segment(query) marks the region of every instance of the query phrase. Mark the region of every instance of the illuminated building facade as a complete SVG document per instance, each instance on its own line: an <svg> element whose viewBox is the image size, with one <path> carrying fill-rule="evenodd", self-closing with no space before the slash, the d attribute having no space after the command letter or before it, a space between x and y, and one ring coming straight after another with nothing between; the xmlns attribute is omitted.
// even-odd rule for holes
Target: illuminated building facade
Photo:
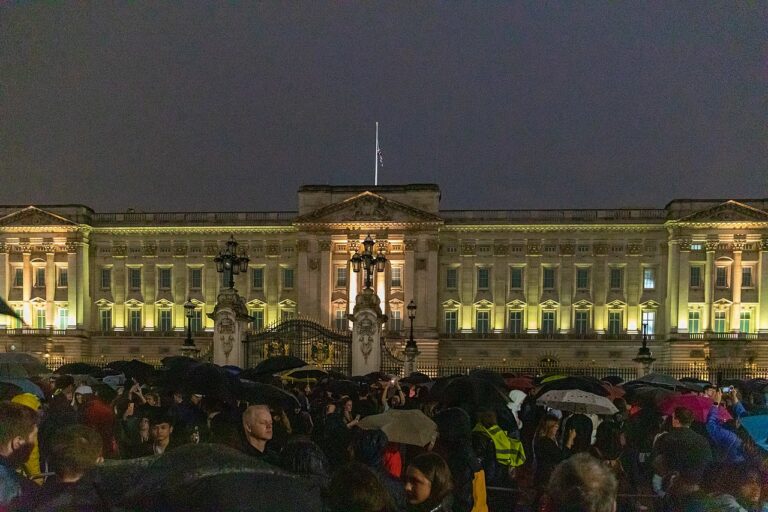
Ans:
<svg viewBox="0 0 768 512"><path fill-rule="evenodd" d="M183 305L189 298L197 305L192 325L198 345L209 343L213 325L207 314L212 311L223 280L212 261L232 234L252 259L247 273L236 276L236 287L247 303L256 330L297 314L337 329L348 329L347 317L362 285L360 275L350 271L349 257L369 233L379 242L388 259L386 272L377 274L374 287L385 307L387 340L396 347L408 330L406 305L413 299L418 306L415 329L422 360L436 363L531 362L550 357L563 363L593 361L597 364L629 364L645 333L659 362L711 362L763 364L768 337L768 200L676 200L659 209L529 210L439 210L440 190L436 185L301 187L296 212L97 213L84 206L0 206L0 293L29 325L23 328L10 317L0 317L0 347L72 356L103 356L109 360L142 355L152 359L178 353L186 325Z"/></svg>

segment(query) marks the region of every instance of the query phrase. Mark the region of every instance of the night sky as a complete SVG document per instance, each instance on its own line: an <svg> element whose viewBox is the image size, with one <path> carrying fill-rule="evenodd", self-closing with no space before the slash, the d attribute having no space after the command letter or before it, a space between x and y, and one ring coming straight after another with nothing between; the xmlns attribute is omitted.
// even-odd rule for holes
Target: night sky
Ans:
<svg viewBox="0 0 768 512"><path fill-rule="evenodd" d="M727 198L768 197L768 2L490 2L322 1L113 3L37 2L2 3L0 18L0 204L82 203L99 211L296 210L298 189L302 184L368 185L374 180L374 122L379 121L384 162L379 184L439 183L443 208L603 208L633 206L661 207L674 198Z"/></svg>

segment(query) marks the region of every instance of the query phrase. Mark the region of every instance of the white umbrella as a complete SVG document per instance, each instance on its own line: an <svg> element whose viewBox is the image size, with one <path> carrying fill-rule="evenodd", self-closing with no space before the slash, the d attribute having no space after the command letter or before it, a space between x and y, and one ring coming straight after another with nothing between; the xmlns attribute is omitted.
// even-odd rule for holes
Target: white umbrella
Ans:
<svg viewBox="0 0 768 512"><path fill-rule="evenodd" d="M584 391L578 390L553 390L544 394L537 400L537 404L559 410L585 414L610 415L615 414L619 411L608 398Z"/></svg>

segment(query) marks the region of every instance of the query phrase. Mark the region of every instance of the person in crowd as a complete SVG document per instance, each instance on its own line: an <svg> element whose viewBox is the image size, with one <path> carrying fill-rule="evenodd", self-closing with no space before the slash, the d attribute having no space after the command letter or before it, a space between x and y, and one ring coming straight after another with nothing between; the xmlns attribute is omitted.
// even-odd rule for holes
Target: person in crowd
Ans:
<svg viewBox="0 0 768 512"><path fill-rule="evenodd" d="M123 458L131 458L131 447L140 444L139 435L139 419L134 415L135 411L135 403L125 396L119 396L114 401L112 405L112 410L115 420L115 436L118 446L119 455Z"/></svg>
<svg viewBox="0 0 768 512"><path fill-rule="evenodd" d="M576 433L573 429L566 431L566 441L562 447L558 440L559 420L556 416L548 415L542 419L536 432L533 447L536 466L534 477L534 486L541 491L545 488L555 467L562 461L568 458L571 454L571 450L576 437Z"/></svg>
<svg viewBox="0 0 768 512"><path fill-rule="evenodd" d="M547 487L547 500L546 510L553 512L614 512L616 508L617 491L618 487L615 477L608 467L587 453L579 453L558 464L554 469Z"/></svg>
<svg viewBox="0 0 768 512"><path fill-rule="evenodd" d="M619 485L619 488L622 493L629 493L629 483L627 475L622 459L624 448L622 440L622 433L620 424L613 421L603 421L597 429L595 442L589 451L590 455L600 461L612 471Z"/></svg>
<svg viewBox="0 0 768 512"><path fill-rule="evenodd" d="M473 429L473 433L478 433L487 437L493 442L496 462L500 471L494 472L497 477L487 479L489 484L508 486L513 482L515 468L523 465L526 460L525 453L521 442L509 436L498 424L496 414L492 409L479 409L477 415L479 420Z"/></svg>
<svg viewBox="0 0 768 512"><path fill-rule="evenodd" d="M10 508L14 501L22 500L35 495L40 488L30 480L20 475L17 471L28 459L34 448L38 429L37 425L39 417L36 411L24 405L1 400L0 405L0 507L6 507Z"/></svg>
<svg viewBox="0 0 768 512"><path fill-rule="evenodd" d="M330 470L327 458L323 452L317 444L311 441L304 439L293 439L288 441L285 447L280 454L279 459L279 466L288 471L294 474L312 478L325 485L330 477Z"/></svg>
<svg viewBox="0 0 768 512"><path fill-rule="evenodd" d="M408 466L405 473L405 491L409 512L450 512L452 508L452 481L450 469L445 461L437 453L424 453L415 457Z"/></svg>
<svg viewBox="0 0 768 512"><path fill-rule="evenodd" d="M335 472L328 487L323 493L323 501L327 512L392 512L396 510L387 491L372 470L363 464L353 462L342 467Z"/></svg>
<svg viewBox="0 0 768 512"><path fill-rule="evenodd" d="M751 512L763 510L761 502L761 494L762 486L760 471L746 463L735 464L727 462L715 462L708 467L702 481L702 488L710 499L707 505L707 512Z"/></svg>
<svg viewBox="0 0 768 512"><path fill-rule="evenodd" d="M360 413L353 417L353 400L349 397L343 397L340 401L336 409L339 410L344 423L348 429L350 429L357 426L361 418Z"/></svg>
<svg viewBox="0 0 768 512"><path fill-rule="evenodd" d="M396 510L404 510L406 505L405 494L401 482L389 474L384 467L383 457L388 443L387 435L382 430L358 430L353 438L351 445L351 450L355 461L364 464L370 468L390 495L392 501L395 506Z"/></svg>
<svg viewBox="0 0 768 512"><path fill-rule="evenodd" d="M251 456L265 460L267 462L273 463L277 462L277 457L275 452L268 448L268 442L273 438L273 422L271 413L269 407L262 405L251 405L242 413L242 436L241 451Z"/></svg>
<svg viewBox="0 0 768 512"><path fill-rule="evenodd" d="M453 480L453 511L458 512L476 512L487 511L487 500L485 474L472 448L471 441L471 421L467 412L457 407L451 407L443 410L436 414L433 418L438 427L438 438L434 448L435 452L442 456L449 466Z"/></svg>
<svg viewBox="0 0 768 512"><path fill-rule="evenodd" d="M593 441L593 432L594 424L592 420L589 416L582 414L573 414L565 420L563 428L565 432L572 430L575 432L575 436L571 451L574 454L589 451Z"/></svg>
<svg viewBox="0 0 768 512"><path fill-rule="evenodd" d="M382 387L381 402L382 411L385 412L390 409L397 409L402 407L405 403L405 396L401 387L400 383L397 379L388 380ZM395 390L391 397L389 395L392 388L396 389Z"/></svg>
<svg viewBox="0 0 768 512"><path fill-rule="evenodd" d="M117 458L118 454L118 446L115 431L115 417L111 407L99 393L93 393L88 395L84 395L84 399L78 412L80 417L80 423L90 427L98 432L103 442L103 447L102 454L107 458ZM100 388L98 391L103 392Z"/></svg>
<svg viewBox="0 0 768 512"><path fill-rule="evenodd" d="M741 440L734 430L725 427L720 418L718 408L727 401L730 402L730 408L737 419L747 414L746 411L740 402L736 392L723 393L719 388L714 392L713 404L708 415L706 425L706 429L707 433L716 453L723 457L728 461L734 463L744 462L746 458Z"/></svg>
<svg viewBox="0 0 768 512"><path fill-rule="evenodd" d="M521 410L524 402L527 396L524 391L514 389L508 392L509 401L507 405L514 417L517 425L518 431L517 436L519 439L519 430L522 428L523 424L521 417Z"/></svg>
<svg viewBox="0 0 768 512"><path fill-rule="evenodd" d="M22 471L28 478L32 479L35 483L42 484L41 475L41 467L39 443L38 444L39 431L35 437L35 445L27 461L22 465ZM31 393L22 393L11 398L11 402L27 406L40 414L42 405L39 398L35 395Z"/></svg>
<svg viewBox="0 0 768 512"><path fill-rule="evenodd" d="M141 455L160 455L176 447L178 444L173 436L175 419L167 408L156 408L157 410L149 414L149 425L150 431L149 440L142 445L142 450Z"/></svg>

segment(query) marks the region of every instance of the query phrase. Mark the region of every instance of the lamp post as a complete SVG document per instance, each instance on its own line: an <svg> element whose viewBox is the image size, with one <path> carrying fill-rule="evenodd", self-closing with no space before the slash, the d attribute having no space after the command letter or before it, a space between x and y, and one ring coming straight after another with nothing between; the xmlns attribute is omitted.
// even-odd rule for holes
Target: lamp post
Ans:
<svg viewBox="0 0 768 512"><path fill-rule="evenodd" d="M416 357L420 354L413 334L413 326L416 315L417 306L412 299L407 306L408 316L410 323L410 331L409 338L406 344L404 351L406 358L405 372L406 376L416 371L416 367L415 363Z"/></svg>
<svg viewBox="0 0 768 512"><path fill-rule="evenodd" d="M641 365L642 371L641 377L651 372L651 366L656 359L652 357L652 353L647 346L647 325L645 322L642 326L642 345L633 361Z"/></svg>
<svg viewBox="0 0 768 512"><path fill-rule="evenodd" d="M360 272L361 268L364 270L364 290L372 290L372 277L375 272L383 272L386 267L387 260L381 249L374 255L373 249L375 242L369 233L363 243L363 253L356 250L350 261L354 272Z"/></svg>
<svg viewBox="0 0 768 512"><path fill-rule="evenodd" d="M186 338L181 349L182 354L188 356L193 357L198 354L200 350L195 345L192 336L191 324L196 307L196 305L189 298L185 304L184 303L185 316L187 320L187 325Z"/></svg>
<svg viewBox="0 0 768 512"><path fill-rule="evenodd" d="M225 249L218 254L214 259L217 272L224 273L228 276L228 288L234 289L234 276L240 273L246 273L247 271L249 260L248 256L243 253L238 255L237 249L238 245L232 234L230 238L227 242Z"/></svg>

